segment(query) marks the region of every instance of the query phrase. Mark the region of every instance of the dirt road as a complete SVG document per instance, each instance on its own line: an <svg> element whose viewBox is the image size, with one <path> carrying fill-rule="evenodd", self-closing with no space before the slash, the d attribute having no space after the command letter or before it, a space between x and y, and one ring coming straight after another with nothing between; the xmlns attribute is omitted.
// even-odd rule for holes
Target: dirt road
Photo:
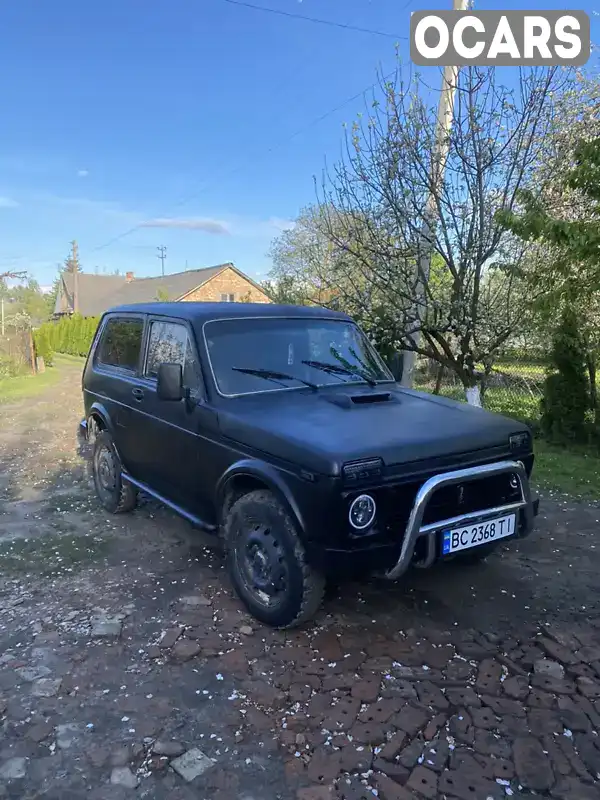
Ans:
<svg viewBox="0 0 600 800"><path fill-rule="evenodd" d="M316 621L304 631L283 633L263 628L246 615L232 594L215 543L152 502L144 502L131 516L110 518L97 506L75 438L80 411L79 365L64 366L61 381L40 397L0 409L0 798L62 800L118 800L137 797L152 800L279 800L450 798L468 799L541 796L570 800L600 799L600 592L600 508L545 496L536 535L477 568L447 566L412 574L400 584L365 583L344 587L340 596L330 597Z"/></svg>

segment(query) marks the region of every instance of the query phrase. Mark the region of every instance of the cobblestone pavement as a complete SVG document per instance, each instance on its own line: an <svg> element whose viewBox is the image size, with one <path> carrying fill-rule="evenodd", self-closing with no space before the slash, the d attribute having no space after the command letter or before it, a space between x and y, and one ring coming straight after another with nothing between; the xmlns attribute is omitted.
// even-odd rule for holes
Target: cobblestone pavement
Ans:
<svg viewBox="0 0 600 800"><path fill-rule="evenodd" d="M0 405L0 797L22 800L167 800L342 800L468 799L548 797L564 800L600 799L600 625L598 579L600 563L599 508L545 496L537 534L476 568L449 564L412 574L401 584L360 583L334 591L314 623L302 631L280 633L261 627L245 613L232 594L215 543L149 501L128 517L110 518L98 507L73 441L80 405L78 367L70 366L59 385L21 407Z"/></svg>

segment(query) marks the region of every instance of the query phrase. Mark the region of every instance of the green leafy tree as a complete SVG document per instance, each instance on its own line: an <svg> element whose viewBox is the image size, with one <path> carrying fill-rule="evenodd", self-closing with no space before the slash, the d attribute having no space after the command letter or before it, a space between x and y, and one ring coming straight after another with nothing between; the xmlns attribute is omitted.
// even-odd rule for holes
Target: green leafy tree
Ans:
<svg viewBox="0 0 600 800"><path fill-rule="evenodd" d="M262 288L274 303L288 305L304 305L308 303L309 299L303 286L298 284L294 276L284 274L279 277L275 277L264 280L261 284Z"/></svg>
<svg viewBox="0 0 600 800"><path fill-rule="evenodd" d="M48 317L52 317L54 313L56 302L58 296L60 284L60 267L59 270L59 274L55 278L52 284L51 289L46 296L47 309L47 313Z"/></svg>
<svg viewBox="0 0 600 800"><path fill-rule="evenodd" d="M516 234L526 241L540 242L553 248L555 255L555 264L562 274L571 277L572 268L579 264L578 277L584 290L597 289L600 285L600 136L592 141L582 141L574 149L574 166L564 173L561 184L566 193L575 192L587 205L587 214L568 219L559 209L551 207L544 196L525 188L518 194L522 211L505 211L501 216L506 225Z"/></svg>
<svg viewBox="0 0 600 800"><path fill-rule="evenodd" d="M507 228L538 251L543 256L538 259L539 268L529 274L529 283L544 287L544 291L535 309L541 325L551 330L559 313L568 306L576 311L580 333L585 349L585 359L596 426L600 429L600 404L597 385L597 366L600 354L600 121L591 120L586 125L598 134L592 139L582 123L578 128L581 138L576 141L560 139L560 146L556 150L555 157L563 159L560 179L545 184L541 182L539 190L528 189L519 193L520 206L511 213L504 213L501 217ZM587 121L587 115L582 112L580 116Z"/></svg>
<svg viewBox="0 0 600 800"><path fill-rule="evenodd" d="M589 398L585 359L585 345L580 334L576 312L567 305L564 311L559 325L555 333L552 352L552 371L546 379L542 404L542 428L549 438L560 443L584 440L586 412L589 408Z"/></svg>
<svg viewBox="0 0 600 800"><path fill-rule="evenodd" d="M27 315L31 320L33 324L39 324L48 318L48 309L47 298L41 290L38 283L34 279L30 279L24 284L18 285L8 292L12 303L11 308L14 313L20 312Z"/></svg>
<svg viewBox="0 0 600 800"><path fill-rule="evenodd" d="M50 340L50 332L48 328L49 323L46 323L33 332L34 345L36 354L37 357L42 357L46 366L52 366L54 358L54 352Z"/></svg>

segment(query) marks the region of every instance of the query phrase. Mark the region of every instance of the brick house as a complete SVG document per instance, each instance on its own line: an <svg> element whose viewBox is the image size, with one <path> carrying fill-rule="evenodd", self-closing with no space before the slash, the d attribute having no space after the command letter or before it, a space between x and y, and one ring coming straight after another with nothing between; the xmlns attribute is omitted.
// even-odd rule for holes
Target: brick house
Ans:
<svg viewBox="0 0 600 800"><path fill-rule="evenodd" d="M149 278L135 278L131 271L122 276L79 273L75 282L72 273L61 273L54 313L55 318L71 314L76 311L85 316L98 316L111 307L122 304L157 301L192 302L247 302L268 303L272 302L260 286L230 263L216 266Z"/></svg>

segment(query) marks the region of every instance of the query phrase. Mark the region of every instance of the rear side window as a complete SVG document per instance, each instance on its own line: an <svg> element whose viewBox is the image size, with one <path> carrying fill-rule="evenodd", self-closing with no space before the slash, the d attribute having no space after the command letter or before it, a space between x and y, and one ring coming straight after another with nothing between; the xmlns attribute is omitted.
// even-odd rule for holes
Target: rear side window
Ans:
<svg viewBox="0 0 600 800"><path fill-rule="evenodd" d="M158 368L161 363L176 363L181 364L183 371L183 377L184 385L190 388L197 386L200 373L192 343L189 337L187 329L184 325L170 322L154 321L151 325L145 371L146 377L155 378L158 372Z"/></svg>
<svg viewBox="0 0 600 800"><path fill-rule="evenodd" d="M142 319L132 318L110 318L106 324L99 344L97 360L101 364L130 371L135 371L138 365L142 341L144 323Z"/></svg>

